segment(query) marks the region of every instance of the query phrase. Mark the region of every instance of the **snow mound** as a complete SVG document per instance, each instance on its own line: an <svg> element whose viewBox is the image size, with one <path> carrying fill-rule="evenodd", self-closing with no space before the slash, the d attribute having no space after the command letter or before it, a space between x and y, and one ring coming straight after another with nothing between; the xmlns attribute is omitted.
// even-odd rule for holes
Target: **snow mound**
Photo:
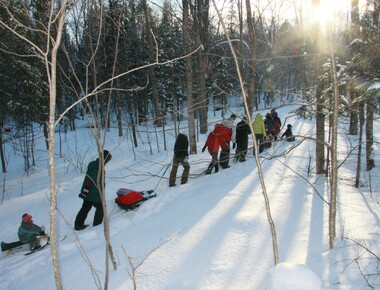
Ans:
<svg viewBox="0 0 380 290"><path fill-rule="evenodd" d="M320 278L307 266L302 264L280 263L271 269L269 273L269 284L267 290L320 290L322 283Z"/></svg>

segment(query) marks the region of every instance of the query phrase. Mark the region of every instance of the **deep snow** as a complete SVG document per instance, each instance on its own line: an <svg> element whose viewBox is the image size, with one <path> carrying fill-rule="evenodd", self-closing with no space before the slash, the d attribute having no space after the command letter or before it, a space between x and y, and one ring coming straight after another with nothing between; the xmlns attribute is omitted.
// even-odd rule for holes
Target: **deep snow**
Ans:
<svg viewBox="0 0 380 290"><path fill-rule="evenodd" d="M376 274L379 250L379 171L377 167L369 173L362 170L362 188L353 188L356 166L356 151L346 159L352 146L356 146L358 136L347 136L347 123L340 122L339 160L344 162L340 168L336 242L333 251L328 246L328 184L325 177L314 175L315 147L312 141L298 137L296 142L279 141L260 155L269 202L276 229L280 263L275 268L270 228L255 161L250 150L248 161L241 163L231 162L231 168L207 176L201 175L211 159L207 152L200 153L208 134L199 136L198 154L190 156L191 176L187 184L169 188L168 180L175 139L171 121L168 119L165 151L162 135L148 125L139 127L138 148L132 148L129 134L120 138L116 127L107 132L105 148L111 151L113 159L106 167L106 191L112 244L118 268L110 271L109 289L133 289L131 274L135 273L137 289L157 290L200 289L290 289L370 289L369 284L380 290L379 281ZM62 134L62 157L59 148L59 133L56 140L58 196L58 249L64 289L103 289L105 270L105 244L102 226L88 228L80 232L73 231L73 222L82 202L78 195L87 164L97 157L95 143L85 125L75 131ZM36 164L27 175L23 172L24 164L15 139L5 145L8 166L6 174L1 174L2 202L0 206L0 239L9 242L17 240L17 230L24 212L30 213L36 223L49 229L49 197L48 158L43 139L39 134L36 146ZM22 249L7 255L3 252L0 261L0 289L55 289L50 247L30 256L24 256ZM158 195L145 203L137 210L126 212L115 205L116 190L122 187L138 190L155 189ZM283 107L277 110L284 124L292 123L294 134L311 137L315 135L315 120L298 119L293 113L294 107ZM210 128L222 118L210 116ZM91 224L94 213L92 209L86 222ZM185 121L181 123L181 132L187 132ZM233 111L241 115L241 108ZM264 115L270 109L261 111ZM372 256L366 249L373 251Z"/></svg>

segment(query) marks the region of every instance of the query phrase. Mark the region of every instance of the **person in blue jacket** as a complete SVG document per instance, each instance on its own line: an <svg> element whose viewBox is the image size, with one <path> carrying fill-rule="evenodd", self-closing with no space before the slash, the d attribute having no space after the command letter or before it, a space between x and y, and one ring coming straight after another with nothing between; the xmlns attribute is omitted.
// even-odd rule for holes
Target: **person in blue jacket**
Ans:
<svg viewBox="0 0 380 290"><path fill-rule="evenodd" d="M78 231L85 229L88 225L84 224L88 214L92 207L96 208L93 222L93 226L96 226L102 223L104 214L102 205L101 194L102 180L105 175L104 167L112 158L112 156L109 151L105 150L103 152L104 166L100 169L101 166L99 158L89 163L84 181L82 185L81 192L79 195L83 200L83 204L76 217L74 229Z"/></svg>

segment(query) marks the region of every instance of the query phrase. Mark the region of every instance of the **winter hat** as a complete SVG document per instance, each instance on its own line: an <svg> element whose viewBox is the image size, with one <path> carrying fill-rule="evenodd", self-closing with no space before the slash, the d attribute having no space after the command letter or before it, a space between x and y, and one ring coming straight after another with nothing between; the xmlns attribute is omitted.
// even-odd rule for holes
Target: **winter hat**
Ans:
<svg viewBox="0 0 380 290"><path fill-rule="evenodd" d="M292 128L292 125L290 124L287 125L288 128Z"/></svg>
<svg viewBox="0 0 380 290"><path fill-rule="evenodd" d="M22 215L22 221L28 223L33 223L32 216L30 214L26 213Z"/></svg>
<svg viewBox="0 0 380 290"><path fill-rule="evenodd" d="M106 163L110 161L112 158L112 156L108 150L104 150L103 153L104 160Z"/></svg>

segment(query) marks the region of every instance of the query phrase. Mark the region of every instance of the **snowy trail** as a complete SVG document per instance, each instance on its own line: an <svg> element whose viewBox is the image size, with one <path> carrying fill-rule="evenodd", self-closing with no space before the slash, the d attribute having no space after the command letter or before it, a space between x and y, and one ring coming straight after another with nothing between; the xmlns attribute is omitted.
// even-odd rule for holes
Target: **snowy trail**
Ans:
<svg viewBox="0 0 380 290"><path fill-rule="evenodd" d="M261 290L267 288L269 273L274 265L271 234L256 166L251 151L247 161L242 163L231 162L231 168L206 176L197 174L204 171L211 159L207 152L190 156L192 174L187 184L169 188L167 179L170 168L162 179L158 182L172 158L172 151L149 156L143 147L132 154L128 144L118 142L117 131L110 131L111 137L114 157L107 168L107 198L110 221L111 241L119 269L110 271L109 289L117 290L132 289L131 270L127 254L135 266L144 261L137 270L137 288L143 290ZM305 141L285 156L268 159L290 147L292 143L280 141L261 155L262 166L273 218L276 228L280 262L306 265L323 280L323 289L336 290L368 289L358 269L346 266L358 253L357 249L347 246L346 237L362 241L377 252L380 218L375 196L380 187L375 181L380 176L377 171L373 171L373 200L368 191L368 175L364 181L367 187L356 189L352 186L355 172L355 157L350 158L340 169L337 235L337 247L331 251L328 246L328 208L327 183L324 177L307 176L310 155L315 154L313 142ZM62 160L58 160L59 184L58 207L63 216L58 215L58 234L60 241L58 246L64 287L71 290L81 289L86 290L101 288L104 282L105 258L103 227L90 227L82 232L73 232L71 226L82 203L77 194L84 177ZM0 210L0 233L3 241L13 241L17 235L20 216L25 212L33 213L36 222L49 227L49 204L47 194L47 176L36 171L32 183L25 184L25 196L20 197L19 188L7 187L7 197ZM30 256L21 254L0 257L0 289L16 290L31 289L37 290L54 289L54 277L49 248ZM158 196L147 201L137 210L128 213L114 205L117 188L122 187L144 190L155 188ZM307 120L298 121L292 120L294 130L300 135L312 135L314 124ZM345 154L351 149L343 134L340 149ZM305 280L304 272L300 271L296 280L296 286ZM75 138L83 138L89 142L86 134L76 134ZM90 141L86 150L97 152ZM207 136L198 142L198 149L202 147ZM87 222L91 223L94 214L91 210ZM135 156L144 158L136 162ZM11 182L18 177L10 176ZM287 276L281 282L287 282Z"/></svg>
<svg viewBox="0 0 380 290"><path fill-rule="evenodd" d="M173 201L163 206L159 214L161 219L168 219L172 216L182 216L175 227L172 222L168 227L161 225L162 232L168 237L175 235L173 239L153 253L140 270L153 276L155 280L139 279L142 289L165 289L259 289L267 284L265 273L274 266L270 228L265 214L266 210L254 159L244 163L233 163L231 168L212 175L203 177L180 188ZM281 261L305 264L309 258L308 250L320 253L323 242L310 242L311 222L311 209L313 201L313 195L305 184L301 189L291 185L298 175L294 172L284 175L284 165L274 159L263 162L263 167L274 220L275 220ZM296 170L301 165L305 168L306 157L293 157L293 151L287 158L287 166ZM150 216L144 225L131 235L137 237L145 232L152 232L157 225L149 220L155 220L157 216ZM321 205L322 201L318 198L315 203ZM212 188L212 192L208 192L206 188ZM321 229L321 224L314 225ZM231 182L221 182L224 180L231 180ZM315 260L315 255L310 259Z"/></svg>

